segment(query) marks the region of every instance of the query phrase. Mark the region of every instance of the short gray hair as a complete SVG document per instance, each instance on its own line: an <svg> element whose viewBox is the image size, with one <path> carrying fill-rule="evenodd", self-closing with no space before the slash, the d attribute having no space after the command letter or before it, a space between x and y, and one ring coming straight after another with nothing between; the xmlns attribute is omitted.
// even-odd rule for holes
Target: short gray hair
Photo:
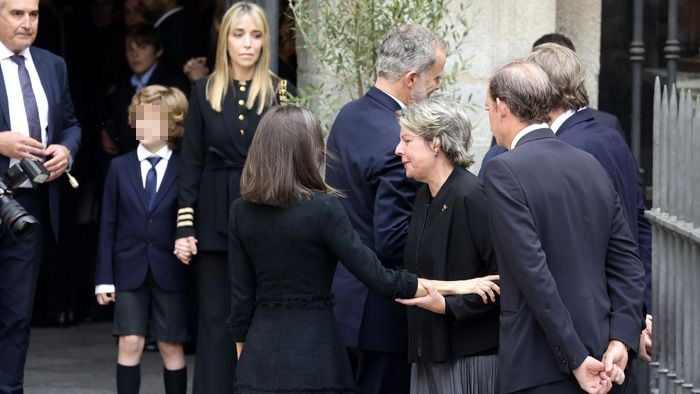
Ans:
<svg viewBox="0 0 700 394"><path fill-rule="evenodd" d="M467 168L474 163L473 156L469 152L472 141L471 132L472 128L466 112L459 103L442 95L434 95L427 99L413 104L397 112L397 116L400 126L413 132L421 137L433 146L439 146L442 151L453 164Z"/></svg>
<svg viewBox="0 0 700 394"><path fill-rule="evenodd" d="M408 72L413 71L421 74L435 63L437 59L436 53L438 48L445 50L446 45L443 39L427 28L413 24L407 24L393 29L384 37L378 50L377 67L377 75L391 82L395 82Z"/></svg>
<svg viewBox="0 0 700 394"><path fill-rule="evenodd" d="M522 60L517 60L500 67L491 78L489 82L488 92L493 100L499 99L507 105L511 113L521 121L527 123L533 123L548 122L555 91L546 72L536 64L530 61Z"/></svg>

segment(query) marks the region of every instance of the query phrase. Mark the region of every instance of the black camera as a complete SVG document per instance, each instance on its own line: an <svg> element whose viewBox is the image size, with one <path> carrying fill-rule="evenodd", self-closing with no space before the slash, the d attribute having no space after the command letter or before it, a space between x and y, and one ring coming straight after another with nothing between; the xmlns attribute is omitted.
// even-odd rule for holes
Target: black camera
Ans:
<svg viewBox="0 0 700 394"><path fill-rule="evenodd" d="M41 162L24 158L18 163L10 167L0 181L0 225L4 225L17 239L21 239L38 221L32 216L16 201L12 198L14 190L28 180L34 189L48 180L49 173Z"/></svg>

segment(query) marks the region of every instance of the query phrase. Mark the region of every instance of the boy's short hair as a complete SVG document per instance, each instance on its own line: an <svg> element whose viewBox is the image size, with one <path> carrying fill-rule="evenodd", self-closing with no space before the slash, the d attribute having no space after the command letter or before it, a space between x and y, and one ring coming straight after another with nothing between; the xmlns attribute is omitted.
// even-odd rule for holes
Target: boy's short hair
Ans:
<svg viewBox="0 0 700 394"><path fill-rule="evenodd" d="M179 149L184 133L184 125L188 109L188 102L186 97L182 91L174 87L168 87L160 85L148 85L134 95L129 106L129 123L132 127L136 128L136 114L137 106L149 104L163 106L167 108L168 118L168 144L171 149Z"/></svg>
<svg viewBox="0 0 700 394"><path fill-rule="evenodd" d="M131 27L126 31L125 40L127 47L130 42L134 42L138 45L148 45L153 46L156 53L162 49L162 43L158 31L151 25L144 23L140 23Z"/></svg>

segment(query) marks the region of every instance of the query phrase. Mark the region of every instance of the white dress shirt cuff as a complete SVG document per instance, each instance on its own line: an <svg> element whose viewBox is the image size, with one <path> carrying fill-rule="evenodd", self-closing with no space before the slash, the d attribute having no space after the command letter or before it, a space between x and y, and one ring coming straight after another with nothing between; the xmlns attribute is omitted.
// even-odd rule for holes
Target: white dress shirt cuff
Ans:
<svg viewBox="0 0 700 394"><path fill-rule="evenodd" d="M102 285L97 285L95 288L95 295L102 294L110 293L114 293L115 291L115 285L111 284L100 284Z"/></svg>

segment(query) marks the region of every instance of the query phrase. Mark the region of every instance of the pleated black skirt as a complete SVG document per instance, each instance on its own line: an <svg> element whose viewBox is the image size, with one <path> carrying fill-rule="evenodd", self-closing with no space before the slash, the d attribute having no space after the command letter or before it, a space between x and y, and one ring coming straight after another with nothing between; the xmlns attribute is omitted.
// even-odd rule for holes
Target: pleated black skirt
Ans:
<svg viewBox="0 0 700 394"><path fill-rule="evenodd" d="M411 383L410 394L494 394L499 392L498 379L498 355L493 355L466 357L442 363L428 363L420 362L412 364Z"/></svg>

